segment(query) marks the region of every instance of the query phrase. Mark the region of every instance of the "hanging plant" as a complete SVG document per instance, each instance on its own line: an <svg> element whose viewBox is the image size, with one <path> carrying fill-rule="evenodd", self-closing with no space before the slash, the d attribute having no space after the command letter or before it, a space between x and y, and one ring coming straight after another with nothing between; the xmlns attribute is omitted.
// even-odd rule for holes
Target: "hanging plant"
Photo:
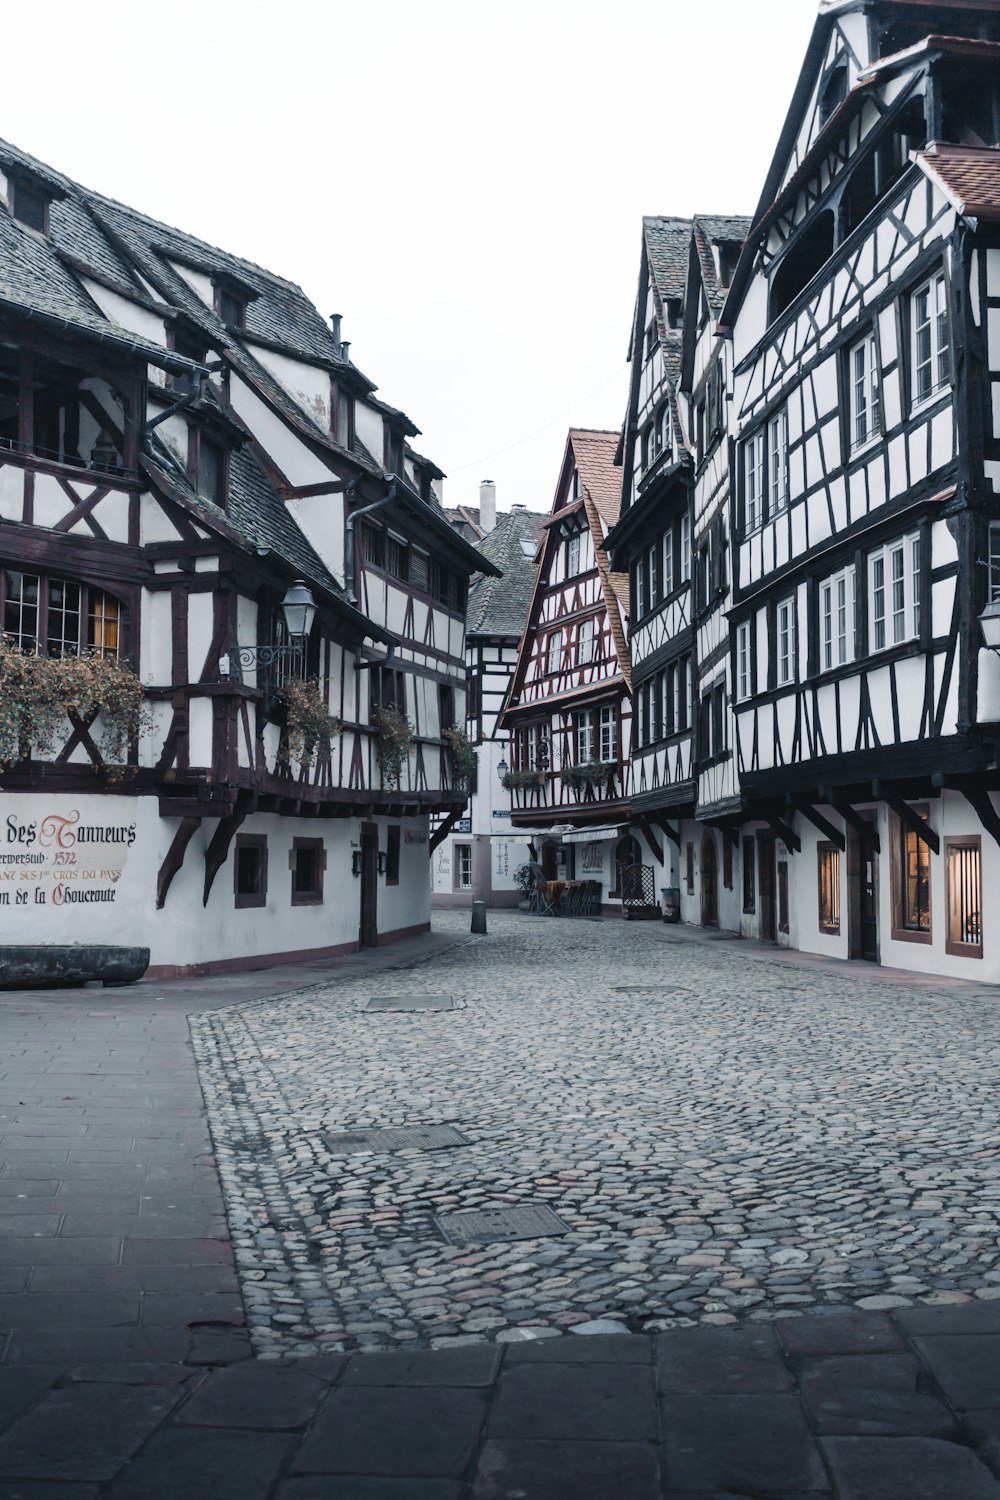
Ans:
<svg viewBox="0 0 1000 1500"><path fill-rule="evenodd" d="M392 706L377 705L372 709L371 718L377 737L377 759L381 772L384 787L391 790L399 788L403 766L407 762L413 742L413 728L403 712Z"/></svg>
<svg viewBox="0 0 1000 1500"><path fill-rule="evenodd" d="M144 702L143 685L130 664L116 657L92 651L57 657L40 656L16 646L7 636L0 636L0 767L31 757L42 760L52 755L66 736L66 719L82 722L109 769L120 771L132 744L150 725L148 705Z"/></svg>
<svg viewBox="0 0 1000 1500"><path fill-rule="evenodd" d="M615 769L615 764L597 761L565 767L560 771L560 780L566 785L577 791L584 790L588 787L597 787L605 784Z"/></svg>
<svg viewBox="0 0 1000 1500"><path fill-rule="evenodd" d="M501 779L502 786L507 790L524 789L543 786L545 782L545 772L538 770L508 770Z"/></svg>
<svg viewBox="0 0 1000 1500"><path fill-rule="evenodd" d="M463 729L455 724L442 730L442 736L446 743L454 777L458 780L468 780L475 775L478 763L476 753Z"/></svg>
<svg viewBox="0 0 1000 1500"><path fill-rule="evenodd" d="M278 755L279 762L286 765L293 759L305 767L311 766L318 751L321 760L329 755L333 737L342 731L342 723L329 713L328 705L316 679L305 681L294 681L287 684L279 696L285 712L286 729Z"/></svg>

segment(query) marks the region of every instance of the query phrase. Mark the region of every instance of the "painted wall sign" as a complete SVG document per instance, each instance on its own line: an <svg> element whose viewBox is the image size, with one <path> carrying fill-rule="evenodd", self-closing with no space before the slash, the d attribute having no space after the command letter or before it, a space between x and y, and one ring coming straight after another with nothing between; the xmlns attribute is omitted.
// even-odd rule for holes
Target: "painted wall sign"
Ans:
<svg viewBox="0 0 1000 1500"><path fill-rule="evenodd" d="M455 825L455 832L461 834L466 834L471 833L471 818L460 818Z"/></svg>
<svg viewBox="0 0 1000 1500"><path fill-rule="evenodd" d="M136 838L136 822L82 821L80 811L73 809L65 813L47 813L37 818L12 813L6 816L0 834L0 907L25 906L56 907L115 903L128 856Z"/></svg>

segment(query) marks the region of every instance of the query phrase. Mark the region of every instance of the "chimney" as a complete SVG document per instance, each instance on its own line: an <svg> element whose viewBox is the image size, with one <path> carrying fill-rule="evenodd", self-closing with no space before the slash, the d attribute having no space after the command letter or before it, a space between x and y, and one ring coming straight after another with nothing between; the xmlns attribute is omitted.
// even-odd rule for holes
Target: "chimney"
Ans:
<svg viewBox="0 0 1000 1500"><path fill-rule="evenodd" d="M349 356L350 342L341 340L340 345L340 354L342 359L346 362L350 362Z"/></svg>
<svg viewBox="0 0 1000 1500"><path fill-rule="evenodd" d="M479 526L484 535L489 533L496 527L496 491L494 482L490 480L483 480L480 485Z"/></svg>
<svg viewBox="0 0 1000 1500"><path fill-rule="evenodd" d="M334 313L330 315L330 322L333 339L339 355L341 344L341 331L342 315L338 313Z"/></svg>

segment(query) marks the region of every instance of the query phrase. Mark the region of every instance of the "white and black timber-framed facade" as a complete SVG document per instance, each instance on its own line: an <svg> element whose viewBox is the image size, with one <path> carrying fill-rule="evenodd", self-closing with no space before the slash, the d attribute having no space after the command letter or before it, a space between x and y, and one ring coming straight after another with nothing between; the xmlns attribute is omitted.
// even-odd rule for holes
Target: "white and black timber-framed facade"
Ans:
<svg viewBox="0 0 1000 1500"><path fill-rule="evenodd" d="M483 900L487 907L515 907L524 896L515 873L530 860L529 837L512 827L510 793L500 783L508 737L499 730L499 716L516 664L534 590L538 557L547 517L516 504L509 511L497 514L495 486L489 480L480 485L480 507L446 512L452 524L482 531L476 549L499 570L499 576L477 575L470 582L466 621L467 735L476 757L476 772L470 786L469 803L458 823L435 850L433 861L432 905L436 907L467 907L471 900Z"/></svg>
<svg viewBox="0 0 1000 1500"><path fill-rule="evenodd" d="M87 190L7 144L0 144L0 479L2 627L25 650L43 653L113 652L130 662L144 684L152 719L120 769L105 765L94 723L66 723L64 741L50 757L24 756L0 776L5 850L0 926L5 945L114 944L148 946L154 975L326 955L423 929L428 922L429 815L458 816L467 796L440 730L464 719L467 577L490 567L448 524L439 506L442 471L410 447L417 430L403 413L380 402L340 336L290 282ZM294 759L283 721L282 695L289 673L314 679L341 729L326 752ZM282 641L282 595L302 578L318 606L305 654L273 667L239 666L238 650ZM372 714L375 705L399 708L414 730L397 777L384 771Z"/></svg>
<svg viewBox="0 0 1000 1500"><path fill-rule="evenodd" d="M616 432L570 429L551 512L547 521L527 623L499 723L509 737L507 788L510 797L512 829L530 835L534 859L549 879L589 880L599 885L605 910L621 910L618 868L629 821L631 721L630 670L623 617L628 613L628 576L612 573L604 541L619 516L619 478L614 462L619 436Z"/></svg>
<svg viewBox="0 0 1000 1500"><path fill-rule="evenodd" d="M742 931L813 951L992 981L1000 977L998 763L1000 664L983 648L977 616L998 583L1000 454L1000 234L1000 13L994 4L824 3L722 319L733 345L732 433L737 477L732 508L734 590L729 613L737 772L743 799Z"/></svg>

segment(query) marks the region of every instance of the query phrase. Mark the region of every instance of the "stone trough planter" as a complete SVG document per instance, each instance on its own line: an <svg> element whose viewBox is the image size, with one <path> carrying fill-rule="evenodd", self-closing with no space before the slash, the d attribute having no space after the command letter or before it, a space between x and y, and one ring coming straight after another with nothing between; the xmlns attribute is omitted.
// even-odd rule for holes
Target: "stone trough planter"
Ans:
<svg viewBox="0 0 1000 1500"><path fill-rule="evenodd" d="M149 948L102 945L40 945L0 945L0 989L52 987L98 981L114 985L134 983L141 978L149 964L150 952Z"/></svg>

